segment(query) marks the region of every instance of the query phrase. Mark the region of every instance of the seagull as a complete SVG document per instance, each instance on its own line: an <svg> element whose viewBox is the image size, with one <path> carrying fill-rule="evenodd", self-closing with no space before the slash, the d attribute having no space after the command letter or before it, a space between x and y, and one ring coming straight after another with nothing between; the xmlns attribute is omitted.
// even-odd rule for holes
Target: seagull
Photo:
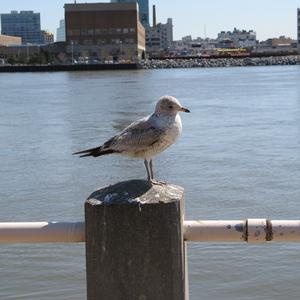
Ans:
<svg viewBox="0 0 300 300"><path fill-rule="evenodd" d="M186 108L184 108L176 98L172 96L164 96L159 99L156 105L154 113L137 121L132 123L121 132L105 142L104 144L90 149L83 150L73 153L73 155L80 155L80 157L86 157L88 156L97 157L110 154L118 154L134 158L143 159L146 168L148 181L152 184L166 184L164 182L154 179L153 166L152 161L155 156L165 150L175 142L182 132L182 126L181 119L178 112L191 112Z"/></svg>

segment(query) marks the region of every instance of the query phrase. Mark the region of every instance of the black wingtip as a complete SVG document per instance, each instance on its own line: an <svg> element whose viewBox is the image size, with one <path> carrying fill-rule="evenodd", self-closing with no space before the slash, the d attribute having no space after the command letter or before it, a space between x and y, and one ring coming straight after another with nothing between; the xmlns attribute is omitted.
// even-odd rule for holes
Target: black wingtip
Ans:
<svg viewBox="0 0 300 300"><path fill-rule="evenodd" d="M88 154L91 155L93 153L100 151L101 147L94 147L96 148L92 148L79 151L72 153L72 155L84 154Z"/></svg>

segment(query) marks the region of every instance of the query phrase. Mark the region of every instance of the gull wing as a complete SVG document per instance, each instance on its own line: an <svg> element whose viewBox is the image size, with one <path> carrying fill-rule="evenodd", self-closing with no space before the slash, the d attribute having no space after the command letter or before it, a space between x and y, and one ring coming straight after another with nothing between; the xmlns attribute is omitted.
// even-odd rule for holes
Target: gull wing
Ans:
<svg viewBox="0 0 300 300"><path fill-rule="evenodd" d="M155 126L154 122L152 121L151 117L147 117L133 123L127 127L118 135L117 135L108 141L103 145L103 149L110 149L119 152L138 152L146 150L150 146L156 143L164 134L164 130Z"/></svg>

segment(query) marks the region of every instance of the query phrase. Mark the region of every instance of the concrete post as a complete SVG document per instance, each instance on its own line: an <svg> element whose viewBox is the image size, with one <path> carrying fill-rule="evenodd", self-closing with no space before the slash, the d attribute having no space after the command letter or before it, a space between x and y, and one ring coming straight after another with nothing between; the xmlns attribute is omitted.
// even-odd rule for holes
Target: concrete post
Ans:
<svg viewBox="0 0 300 300"><path fill-rule="evenodd" d="M169 185L152 185L142 180L131 180L100 189L91 194L85 204L86 234L86 260L87 282L87 300L185 300L185 250L183 238L183 189L177 186Z"/></svg>

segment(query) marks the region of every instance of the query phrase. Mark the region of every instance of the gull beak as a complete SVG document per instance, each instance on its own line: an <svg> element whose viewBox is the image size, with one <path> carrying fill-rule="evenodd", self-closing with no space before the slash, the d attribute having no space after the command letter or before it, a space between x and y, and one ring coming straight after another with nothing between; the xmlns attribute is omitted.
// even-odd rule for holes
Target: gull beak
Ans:
<svg viewBox="0 0 300 300"><path fill-rule="evenodd" d="M190 113L190 110L186 108L182 107L181 106L180 111L188 113Z"/></svg>

